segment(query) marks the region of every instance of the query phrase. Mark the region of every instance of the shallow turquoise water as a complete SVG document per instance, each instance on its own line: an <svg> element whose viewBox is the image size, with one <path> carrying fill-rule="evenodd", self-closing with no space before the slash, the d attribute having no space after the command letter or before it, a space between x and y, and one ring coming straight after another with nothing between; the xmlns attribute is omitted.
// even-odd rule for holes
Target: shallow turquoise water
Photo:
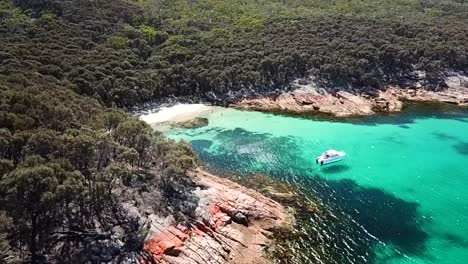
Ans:
<svg viewBox="0 0 468 264"><path fill-rule="evenodd" d="M245 175L262 173L302 189L308 199L318 199L339 220L311 215L301 216L299 220L308 235L295 244L297 254L296 263L432 263L445 264L468 263L468 111L433 112L415 107L408 112L393 116L372 117L352 122L325 121L227 109L208 114L209 126L197 129L175 129L168 132L168 136L175 139L185 139L191 143L203 162L213 171ZM315 156L330 148L346 151L349 155L345 161L322 167L315 163Z"/></svg>

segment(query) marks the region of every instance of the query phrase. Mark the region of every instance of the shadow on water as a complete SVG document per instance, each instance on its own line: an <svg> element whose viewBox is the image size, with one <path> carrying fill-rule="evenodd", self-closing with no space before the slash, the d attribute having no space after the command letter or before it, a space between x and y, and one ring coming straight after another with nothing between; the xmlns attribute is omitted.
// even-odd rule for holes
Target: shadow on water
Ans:
<svg viewBox="0 0 468 264"><path fill-rule="evenodd" d="M394 144L398 145L402 145L404 144L402 140L400 139L402 138L401 136L397 134L398 135L386 136L379 139L385 142Z"/></svg>
<svg viewBox="0 0 468 264"><path fill-rule="evenodd" d="M329 166L322 167L321 170L322 172L334 174L339 173L341 173L349 170L351 168L347 165L327 165Z"/></svg>
<svg viewBox="0 0 468 264"><path fill-rule="evenodd" d="M446 133L442 132L436 132L432 133L437 139L442 140L458 140L457 138Z"/></svg>
<svg viewBox="0 0 468 264"><path fill-rule="evenodd" d="M192 147L195 152L200 152L204 150L208 149L213 145L213 141L209 140L193 140L189 143L191 143Z"/></svg>
<svg viewBox="0 0 468 264"><path fill-rule="evenodd" d="M425 243L429 235L422 230L419 216L417 203L405 201L381 189L364 187L360 186L353 181L348 179L337 181L328 181L327 184L334 192L330 198L336 201L337 205L351 216L368 231L382 241L393 244L398 247L400 251L406 254L419 255L423 254L425 250Z"/></svg>
<svg viewBox="0 0 468 264"><path fill-rule="evenodd" d="M258 140L262 140L272 135L268 133L256 133L248 131L242 128L234 128L236 129L228 130L224 130L218 133L216 137L222 140L224 138L247 140L247 142L254 142Z"/></svg>
<svg viewBox="0 0 468 264"><path fill-rule="evenodd" d="M276 113L272 115L289 116L293 116L299 118L313 120L332 122L344 122L361 125L371 126L375 126L383 124L392 124L397 125L402 128L409 129L410 127L406 124L411 124L415 122L416 119L437 118L441 118L454 120L465 123L468 122L468 111L461 107L443 103L423 102L405 102L402 113L377 113L379 114L363 117L364 116L356 117L335 117L324 114L308 114L286 113Z"/></svg>
<svg viewBox="0 0 468 264"><path fill-rule="evenodd" d="M441 118L455 120L461 122L468 122L468 111L462 108L447 104L415 102L406 102L402 113L392 114L379 114L374 116L336 120L343 122L343 121L361 125L367 125L374 126L382 124L393 124L406 129L411 128L406 124L412 124L416 119L437 118Z"/></svg>
<svg viewBox="0 0 468 264"><path fill-rule="evenodd" d="M427 258L426 245L428 234L422 230L422 219L418 211L419 204L401 199L389 193L382 189L360 186L355 181L347 179L335 181L316 176L311 177L299 174L291 176L278 171L270 175L275 179L289 183L294 182L296 187L303 192L306 199L320 203L321 213L310 213L296 214L297 224L305 234L297 241L292 241L294 248L299 248L299 252L306 256L299 256L289 263L303 263L310 262L309 258L317 258L317 253L321 261L326 260L326 263L381 263L382 258L389 259L402 258L406 256L418 256ZM384 256L373 251L376 245L382 245L381 241L397 250L384 251ZM305 252L309 252L312 248L316 251L309 256Z"/></svg>
<svg viewBox="0 0 468 264"><path fill-rule="evenodd" d="M422 229L417 203L405 201L381 189L360 186L354 180L328 180L318 176L309 176L314 174L314 169L304 167L308 162L301 158L299 143L292 137L274 137L269 134L252 133L243 129L221 130L214 138L220 144L213 148L213 142L209 140L191 140L194 151L198 153L201 160L211 170L218 173L235 174L240 176L261 173L269 176L273 179L290 185L304 193L304 198L321 204L322 213L298 212L296 216L297 225L305 235L291 239L292 249L302 253L294 254L292 263L310 263L312 258L318 262L347 264L377 263L379 258L373 250L380 241L393 245L399 250L389 253L388 258L402 257L399 252L409 255L425 255L427 235ZM321 168L324 173L339 173L348 171L350 166L339 164Z"/></svg>
<svg viewBox="0 0 468 264"><path fill-rule="evenodd" d="M454 145L455 150L459 153L463 155L468 155L468 142L463 142L462 141L458 142L458 143Z"/></svg>
<svg viewBox="0 0 468 264"><path fill-rule="evenodd" d="M468 241L462 237L455 234L448 233L444 233L446 234L443 234L443 238L451 244L461 248L468 248Z"/></svg>
<svg viewBox="0 0 468 264"><path fill-rule="evenodd" d="M451 141L457 142L453 145L453 147L459 154L464 155L468 155L468 142L462 141L459 139L446 133L438 132L434 132L433 135L440 140Z"/></svg>

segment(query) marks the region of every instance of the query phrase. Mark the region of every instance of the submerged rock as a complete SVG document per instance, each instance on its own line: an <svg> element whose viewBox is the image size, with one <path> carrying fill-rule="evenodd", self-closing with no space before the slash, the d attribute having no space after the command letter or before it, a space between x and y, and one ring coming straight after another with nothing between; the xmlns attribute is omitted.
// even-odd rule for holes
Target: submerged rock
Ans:
<svg viewBox="0 0 468 264"><path fill-rule="evenodd" d="M194 117L196 118L187 121L175 122L170 123L171 127L190 128L198 128L206 126L210 123L209 122L207 118L198 117Z"/></svg>
<svg viewBox="0 0 468 264"><path fill-rule="evenodd" d="M262 188L262 192L272 197L281 199L286 201L294 198L295 194L287 191L286 192L282 192L278 191L273 187L272 186L269 186Z"/></svg>

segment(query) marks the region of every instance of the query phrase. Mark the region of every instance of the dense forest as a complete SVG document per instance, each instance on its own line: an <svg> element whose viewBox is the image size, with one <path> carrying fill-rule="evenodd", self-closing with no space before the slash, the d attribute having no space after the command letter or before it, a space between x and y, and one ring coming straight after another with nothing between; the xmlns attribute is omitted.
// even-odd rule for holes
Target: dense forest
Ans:
<svg viewBox="0 0 468 264"><path fill-rule="evenodd" d="M314 1L293 1L287 5L280 1L155 1L130 2L120 1L61 1L47 0L10 2L2 0L1 52L2 72L12 78L34 80L33 73L42 75L82 95L91 96L107 106L131 107L147 101L167 96L196 96L205 100L224 101L240 96L288 89L292 80L309 77L326 89L368 89L381 88L391 84L410 85L416 81L422 81L427 87L444 88L443 77L451 71L466 73L468 66L468 5L463 1L359 1L355 4L351 1Z"/></svg>
<svg viewBox="0 0 468 264"><path fill-rule="evenodd" d="M89 238L98 238L118 223L127 229L129 243L120 254L123 260L127 254L141 251L140 227L122 214L121 201L115 194L124 189L131 193L144 193L157 189L158 204L155 209L162 214L180 214L181 219L190 214L195 202L189 196L193 183L184 173L197 163L189 145L169 141L120 109L129 109L142 103L167 97L181 96L221 103L229 102L241 96L274 93L291 88L291 82L299 78L308 78L326 89L355 89L360 90L384 88L388 85L411 85L417 81L432 89L443 89L445 76L453 71L468 75L468 3L463 0L386 0L335 1L275 0L194 0L0 0L0 263L71 263L69 258L78 256L77 247L85 249L92 245Z"/></svg>
<svg viewBox="0 0 468 264"><path fill-rule="evenodd" d="M105 46L106 40L100 32L112 31L114 21L100 22L91 20L85 25L80 25L60 20L52 12L58 12L58 5L44 1L20 1L13 3L3 0L0 4L1 29L0 81L0 263L84 263L92 258L90 248L97 248L122 262L137 259L131 256L144 257L143 245L144 227L124 213L123 204L133 197L148 195L153 198L153 210L162 215L172 215L182 221L189 217L196 204L191 197L191 191L195 186L185 173L195 165L196 160L189 145L166 140L161 134L153 132L148 125L120 110L103 106L102 101L119 101L100 98L92 86L109 77L125 82L136 71L124 55L128 51L118 51ZM125 235L122 246L116 247L105 243L116 226L123 227ZM110 6L100 10L108 12L108 18L117 17L128 7ZM70 14L76 15L75 19L86 19L88 12L84 9L77 15L70 5ZM28 12L19 8L32 8ZM128 193L123 198L119 193Z"/></svg>

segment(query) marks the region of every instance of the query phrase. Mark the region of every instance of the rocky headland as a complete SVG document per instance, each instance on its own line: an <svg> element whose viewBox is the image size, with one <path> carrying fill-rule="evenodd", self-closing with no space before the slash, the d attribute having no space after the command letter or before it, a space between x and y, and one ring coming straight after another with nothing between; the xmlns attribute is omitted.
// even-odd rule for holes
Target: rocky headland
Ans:
<svg viewBox="0 0 468 264"><path fill-rule="evenodd" d="M317 89L298 90L282 94L278 96L262 96L243 99L230 106L240 109L285 113L304 114L323 114L338 117L366 116L375 114L377 112L391 113L401 111L405 101L431 102L437 102L446 103L463 106L468 106L468 83L464 77L459 81L451 80L447 80L448 88L436 91L432 90L427 90L422 87L403 88L397 87L389 87L384 90L376 90L363 93L353 93L345 91L340 91L332 93Z"/></svg>
<svg viewBox="0 0 468 264"><path fill-rule="evenodd" d="M268 242L267 235L272 228L282 228L291 226L292 218L282 205L255 191L242 186L227 179L220 178L198 168L188 174L198 186L194 192L198 201L194 216L189 225L179 223L172 216L162 217L141 206L144 202L137 199L134 203L126 205L127 214L132 216L148 228L144 241L144 253L136 257L139 263L235 263L271 263L268 259L264 257L263 250Z"/></svg>

